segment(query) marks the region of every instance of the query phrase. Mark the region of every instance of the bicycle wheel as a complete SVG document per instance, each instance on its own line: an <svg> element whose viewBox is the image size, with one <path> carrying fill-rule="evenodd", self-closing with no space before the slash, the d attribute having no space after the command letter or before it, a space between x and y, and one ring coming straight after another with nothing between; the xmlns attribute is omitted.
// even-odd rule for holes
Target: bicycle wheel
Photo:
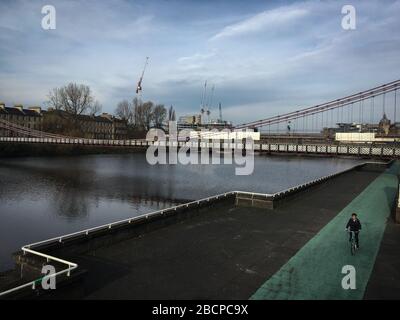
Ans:
<svg viewBox="0 0 400 320"><path fill-rule="evenodd" d="M355 243L356 242L352 241L351 246L351 254L354 255L355 255L356 247Z"/></svg>

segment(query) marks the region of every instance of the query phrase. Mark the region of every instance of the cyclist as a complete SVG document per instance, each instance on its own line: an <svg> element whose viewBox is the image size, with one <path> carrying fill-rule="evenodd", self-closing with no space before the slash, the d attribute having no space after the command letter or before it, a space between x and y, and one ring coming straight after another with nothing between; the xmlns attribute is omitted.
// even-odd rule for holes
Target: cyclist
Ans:
<svg viewBox="0 0 400 320"><path fill-rule="evenodd" d="M348 222L346 226L346 230L350 231L350 235L349 242L353 241L352 240L352 235L354 231L355 236L355 240L357 249L359 248L359 232L361 229L361 225L360 221L357 217L357 215L356 213L352 213L352 215Z"/></svg>

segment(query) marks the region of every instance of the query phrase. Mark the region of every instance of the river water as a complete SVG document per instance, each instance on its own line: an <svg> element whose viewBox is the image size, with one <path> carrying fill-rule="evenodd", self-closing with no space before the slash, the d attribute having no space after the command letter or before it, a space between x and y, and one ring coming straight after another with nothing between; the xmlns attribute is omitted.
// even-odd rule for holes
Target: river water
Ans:
<svg viewBox="0 0 400 320"><path fill-rule="evenodd" d="M254 174L247 176L235 176L235 165L149 165L144 154L74 156L65 157L1 159L0 167L0 272L14 266L10 255L23 245L56 236L76 231L167 207L180 202L197 199L231 190L251 191L263 193L272 193L329 174L343 170L360 162L359 160L322 158L276 157L256 156Z"/></svg>

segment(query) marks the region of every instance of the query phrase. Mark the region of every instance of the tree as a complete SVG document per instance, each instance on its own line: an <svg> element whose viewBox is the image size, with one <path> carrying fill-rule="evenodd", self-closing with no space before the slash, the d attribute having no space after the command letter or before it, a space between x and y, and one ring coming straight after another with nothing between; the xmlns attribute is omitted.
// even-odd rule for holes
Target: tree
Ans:
<svg viewBox="0 0 400 320"><path fill-rule="evenodd" d="M168 121L175 121L175 111L172 105L171 105L168 111Z"/></svg>
<svg viewBox="0 0 400 320"><path fill-rule="evenodd" d="M102 110L102 105L96 100L94 104L92 106L90 110L90 114L93 116L100 114Z"/></svg>
<svg viewBox="0 0 400 320"><path fill-rule="evenodd" d="M47 106L52 108L56 110L62 110L62 101L60 93L60 91L58 88L54 88L49 92L48 97Z"/></svg>
<svg viewBox="0 0 400 320"><path fill-rule="evenodd" d="M132 122L133 113L131 104L126 100L122 100L124 101L119 102L115 111L115 115L121 119L126 120L130 125Z"/></svg>
<svg viewBox="0 0 400 320"><path fill-rule="evenodd" d="M73 83L72 82L62 87L53 89L49 92L48 97L47 105L57 110L62 110L74 116L84 114L91 114L93 115L100 112L101 108L100 104L95 99L91 91L90 87L86 85Z"/></svg>
<svg viewBox="0 0 400 320"><path fill-rule="evenodd" d="M132 102L132 106L133 112L132 118L133 126L137 129L140 127L141 109L140 107L142 103L137 97L135 97Z"/></svg>
<svg viewBox="0 0 400 320"><path fill-rule="evenodd" d="M148 102L143 103L141 107L142 109L142 121L143 127L145 130L146 131L150 130L154 115L153 110L154 112L154 103L150 101L146 101Z"/></svg>
<svg viewBox="0 0 400 320"><path fill-rule="evenodd" d="M166 108L161 104L159 104L154 107L153 115L153 119L154 125L156 128L161 128L166 118L167 112Z"/></svg>

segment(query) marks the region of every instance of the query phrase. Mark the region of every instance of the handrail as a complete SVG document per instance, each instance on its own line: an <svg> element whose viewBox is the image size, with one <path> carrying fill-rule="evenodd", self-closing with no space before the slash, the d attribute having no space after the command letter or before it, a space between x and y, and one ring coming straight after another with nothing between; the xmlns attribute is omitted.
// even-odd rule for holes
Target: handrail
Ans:
<svg viewBox="0 0 400 320"><path fill-rule="evenodd" d="M78 235L88 235L92 232L104 229L110 229L114 226L119 225L126 223L130 223L144 218L148 218L159 214L163 214L170 211L175 211L181 208L186 208L191 205L198 204L205 202L209 202L210 200L217 199L230 195L234 195L236 191L231 191L208 197L174 206L168 208L162 209L148 213L143 214L133 217L120 220L110 223L94 227L71 233L64 235L33 243L25 246L25 247L29 248L47 243L56 241L60 242Z"/></svg>
<svg viewBox="0 0 400 320"><path fill-rule="evenodd" d="M265 197L276 198L281 195L283 195L293 191L298 190L307 186L312 185L318 182L324 181L341 174L350 171L368 164L387 164L391 161L387 162L365 161L361 163L350 167L341 171L340 171L308 181L309 182L302 183L274 193L259 193L244 191L232 191L235 193L245 194L252 195L256 195Z"/></svg>
<svg viewBox="0 0 400 320"><path fill-rule="evenodd" d="M49 261L51 260L55 261L68 265L68 268L57 272L53 274L47 275L24 284L2 292L0 292L0 297L17 291L27 287L32 287L32 289L36 289L36 283L44 279L49 279L65 273L67 273L68 278L70 275L72 270L76 269L78 266L78 264L64 260L58 258L50 255L44 254L40 252L32 250L24 246L20 249L24 252L24 255L26 252L46 258L48 262Z"/></svg>

